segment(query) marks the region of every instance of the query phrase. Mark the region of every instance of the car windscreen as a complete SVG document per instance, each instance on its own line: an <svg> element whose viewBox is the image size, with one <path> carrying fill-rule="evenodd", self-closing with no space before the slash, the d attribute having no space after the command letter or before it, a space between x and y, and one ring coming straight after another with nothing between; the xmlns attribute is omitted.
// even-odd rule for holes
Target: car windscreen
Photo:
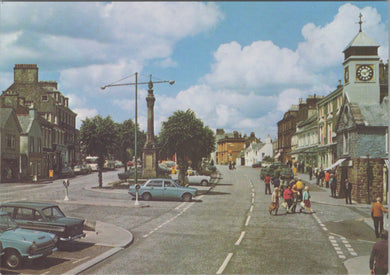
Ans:
<svg viewBox="0 0 390 275"><path fill-rule="evenodd" d="M17 228L17 225L13 219L12 221L12 218L5 214L4 215L0 215L0 231L3 232L7 230L13 229Z"/></svg>
<svg viewBox="0 0 390 275"><path fill-rule="evenodd" d="M56 206L52 207L48 207L43 209L42 212L45 217L50 220L54 220L60 218L65 217L64 213Z"/></svg>

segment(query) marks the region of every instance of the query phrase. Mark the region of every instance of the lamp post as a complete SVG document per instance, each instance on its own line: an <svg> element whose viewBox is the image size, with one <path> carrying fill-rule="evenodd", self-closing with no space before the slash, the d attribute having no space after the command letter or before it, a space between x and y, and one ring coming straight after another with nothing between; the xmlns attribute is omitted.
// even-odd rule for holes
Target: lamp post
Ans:
<svg viewBox="0 0 390 275"><path fill-rule="evenodd" d="M171 80L169 81L152 81L152 75L150 75L150 81L148 82L138 82L138 72L136 72L135 75L135 82L133 83L112 84L109 84L101 87L102 91L103 90L108 87L127 86L135 86L135 127L134 125L135 131L135 138L134 136L135 142L134 148L135 160L134 183L137 184L137 176L138 178L137 171L137 137L138 111L138 107L137 103L138 99L138 85L145 85L145 84L149 85L150 90L152 88L154 83L168 83L172 85L176 82ZM149 128L148 126L148 132L149 130L150 126Z"/></svg>

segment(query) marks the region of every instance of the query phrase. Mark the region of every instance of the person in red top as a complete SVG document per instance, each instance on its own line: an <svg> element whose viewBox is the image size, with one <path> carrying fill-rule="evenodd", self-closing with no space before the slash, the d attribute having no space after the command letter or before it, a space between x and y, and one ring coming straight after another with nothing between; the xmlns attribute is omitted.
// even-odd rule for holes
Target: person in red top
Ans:
<svg viewBox="0 0 390 275"><path fill-rule="evenodd" d="M270 186L271 178L269 174L268 173L264 179L265 185L265 192L266 196L267 194L271 195L271 191Z"/></svg>
<svg viewBox="0 0 390 275"><path fill-rule="evenodd" d="M289 184L283 194L283 198L284 200L287 204L287 213L290 213L290 209L292 205L293 201L293 191L291 190L292 186L290 185Z"/></svg>
<svg viewBox="0 0 390 275"><path fill-rule="evenodd" d="M376 198L376 203L373 204L371 210L371 216L373 219L375 230L376 237L379 238L380 236L380 232L384 231L383 230L383 213L386 212L388 213L388 210L385 209L381 203L381 198L379 197ZM379 229L380 227L380 231Z"/></svg>

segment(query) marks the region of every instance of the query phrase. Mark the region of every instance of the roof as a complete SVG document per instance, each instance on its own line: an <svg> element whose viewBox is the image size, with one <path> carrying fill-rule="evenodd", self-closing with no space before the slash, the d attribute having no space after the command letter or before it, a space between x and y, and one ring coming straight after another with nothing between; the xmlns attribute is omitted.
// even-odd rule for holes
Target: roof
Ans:
<svg viewBox="0 0 390 275"><path fill-rule="evenodd" d="M13 202L9 202L3 203L0 205L15 206L24 206L33 208L42 209L48 207L58 206L58 205L50 203L37 202L21 201L17 201Z"/></svg>
<svg viewBox="0 0 390 275"><path fill-rule="evenodd" d="M389 122L388 101L384 100L382 104L368 105L361 105L350 103L350 107L354 120L357 125L370 126L383 126L387 127Z"/></svg>
<svg viewBox="0 0 390 275"><path fill-rule="evenodd" d="M13 109L11 108L0 108L0 128L4 128L6 123L8 122L8 120L12 113Z"/></svg>
<svg viewBox="0 0 390 275"><path fill-rule="evenodd" d="M22 129L22 134L26 134L29 133L33 122L33 118L32 118L28 115L17 115L17 117L19 121L20 125Z"/></svg>
<svg viewBox="0 0 390 275"><path fill-rule="evenodd" d="M375 41L369 37L363 32L359 32L347 46L344 50L343 52L347 50L348 48L353 47L379 47L380 45Z"/></svg>

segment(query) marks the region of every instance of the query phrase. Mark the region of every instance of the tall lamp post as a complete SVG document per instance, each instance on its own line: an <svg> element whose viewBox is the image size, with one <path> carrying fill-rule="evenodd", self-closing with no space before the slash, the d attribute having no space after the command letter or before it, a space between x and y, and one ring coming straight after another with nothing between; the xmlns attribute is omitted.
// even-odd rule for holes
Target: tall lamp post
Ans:
<svg viewBox="0 0 390 275"><path fill-rule="evenodd" d="M138 85L145 85L145 84L149 85L149 92L152 88L154 83L168 83L171 85L173 85L175 81L169 80L171 81L152 81L152 75L150 75L150 81L148 82L138 82L138 72L136 72L135 75L135 82L133 83L111 84L106 85L101 87L102 91L108 87L127 86L135 86L135 127L134 125L135 131L135 143L134 147L135 159L134 183L137 184L137 176L138 178L137 169L137 138L137 134L138 114L138 107L137 103L138 99ZM148 126L148 137L149 135L149 129L150 129L149 125ZM150 121L149 116L148 119L148 125L149 123Z"/></svg>

